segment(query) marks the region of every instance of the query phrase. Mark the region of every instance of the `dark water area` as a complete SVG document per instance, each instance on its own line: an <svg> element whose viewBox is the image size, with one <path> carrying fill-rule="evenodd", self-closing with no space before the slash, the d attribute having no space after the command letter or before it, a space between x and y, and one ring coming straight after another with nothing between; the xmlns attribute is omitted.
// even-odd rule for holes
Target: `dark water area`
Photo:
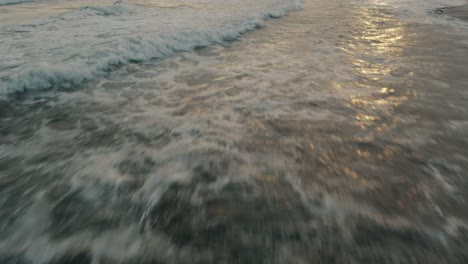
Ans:
<svg viewBox="0 0 468 264"><path fill-rule="evenodd" d="M0 263L125 263L468 263L468 95L468 27L460 21L441 14L423 11L422 18L402 12L391 6L344 1L310 1L304 2L304 9L267 22L263 28L245 34L238 40L177 54L165 59L124 65L102 78L65 89L26 92L0 104Z"/></svg>
<svg viewBox="0 0 468 264"><path fill-rule="evenodd" d="M462 5L464 6L459 6L446 8L441 10L443 14L445 12L449 15L462 20L467 21L468 21L468 5Z"/></svg>

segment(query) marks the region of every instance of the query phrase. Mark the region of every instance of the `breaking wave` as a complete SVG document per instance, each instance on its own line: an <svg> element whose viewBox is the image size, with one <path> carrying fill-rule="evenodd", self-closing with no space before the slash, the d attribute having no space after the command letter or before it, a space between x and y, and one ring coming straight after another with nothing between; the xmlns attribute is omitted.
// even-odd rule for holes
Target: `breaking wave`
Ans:
<svg viewBox="0 0 468 264"><path fill-rule="evenodd" d="M262 27L267 19L280 17L286 15L289 11L301 9L301 3L294 1L287 4L281 4L255 15L234 19L230 21L223 21L222 26L212 27L189 28L178 31L159 32L151 34L134 33L115 36L104 42L106 44L93 45L99 35L94 34L90 42L84 41L85 47L79 47L86 50L85 56L69 54L69 58L56 61L48 61L43 58L49 54L39 52L39 57L10 67L2 75L0 63L0 98L7 99L9 95L28 90L40 90L52 88L67 88L84 82L102 77L117 67L131 63L143 62L153 59L162 59L179 52L190 51L194 49L237 39L245 32ZM128 7L121 5L114 5L109 7L86 7L80 8L79 12L85 11L97 15L105 16L123 14L130 12ZM60 16L54 20L65 20L64 16ZM50 25L54 22L47 21ZM181 24L188 21L180 21ZM63 49L62 53L68 51ZM71 17L69 13L66 17ZM56 56L52 53L51 57Z"/></svg>
<svg viewBox="0 0 468 264"><path fill-rule="evenodd" d="M27 2L31 2L33 0L0 0L0 6L3 5L10 5L23 3Z"/></svg>

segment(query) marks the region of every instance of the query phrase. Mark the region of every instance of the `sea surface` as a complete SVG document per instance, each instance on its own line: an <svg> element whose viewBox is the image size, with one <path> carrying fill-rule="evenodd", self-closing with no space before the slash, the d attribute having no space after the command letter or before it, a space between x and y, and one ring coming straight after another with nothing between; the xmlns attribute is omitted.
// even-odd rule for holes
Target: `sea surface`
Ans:
<svg viewBox="0 0 468 264"><path fill-rule="evenodd" d="M391 263L468 264L468 23L446 15L439 8L465 4L459 0L143 0L132 1L82 0L0 0L0 264L120 264L211 263L228 264Z"/></svg>

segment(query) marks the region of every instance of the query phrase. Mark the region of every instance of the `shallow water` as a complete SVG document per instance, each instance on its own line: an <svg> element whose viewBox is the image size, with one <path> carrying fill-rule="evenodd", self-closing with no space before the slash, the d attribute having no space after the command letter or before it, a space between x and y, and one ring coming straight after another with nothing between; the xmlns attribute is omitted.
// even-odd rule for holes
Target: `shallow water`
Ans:
<svg viewBox="0 0 468 264"><path fill-rule="evenodd" d="M0 263L466 263L468 259L467 171L468 165L468 75L468 28L464 22L430 12L439 5L434 1L417 6L407 1L326 1L304 0L303 9L280 19L268 20L263 28L242 35L240 39L159 58L121 65L102 75L69 86L9 95L0 106Z"/></svg>

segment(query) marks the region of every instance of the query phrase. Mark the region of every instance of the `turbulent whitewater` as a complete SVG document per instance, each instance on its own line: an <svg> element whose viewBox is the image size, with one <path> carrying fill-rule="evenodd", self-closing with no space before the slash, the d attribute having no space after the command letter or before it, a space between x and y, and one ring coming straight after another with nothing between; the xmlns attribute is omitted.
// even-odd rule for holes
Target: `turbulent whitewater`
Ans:
<svg viewBox="0 0 468 264"><path fill-rule="evenodd" d="M468 264L468 88L468 23L445 14L443 6L460 4L460 0L305 0L301 3L287 0L143 0L127 1L103 0L41 0L0 6L0 264L341 264L387 263Z"/></svg>
<svg viewBox="0 0 468 264"><path fill-rule="evenodd" d="M265 19L283 16L289 11L301 8L300 1L292 0L284 1L280 0L192 1L178 1L164 2L155 1L118 2L105 6L86 6L64 13L18 25L0 26L0 34L2 38L0 45L0 95L4 98L9 94L33 89L64 88L104 76L117 67L132 62L140 62L152 59L161 59L181 51L187 51L213 44L236 39L245 32L262 26Z"/></svg>

